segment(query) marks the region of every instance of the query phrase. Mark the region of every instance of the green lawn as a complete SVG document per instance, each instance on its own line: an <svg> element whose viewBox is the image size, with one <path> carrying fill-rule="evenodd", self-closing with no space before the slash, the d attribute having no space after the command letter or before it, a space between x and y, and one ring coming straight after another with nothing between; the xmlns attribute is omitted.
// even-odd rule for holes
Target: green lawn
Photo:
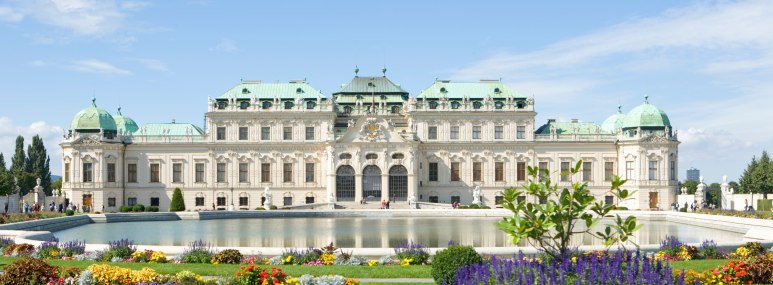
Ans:
<svg viewBox="0 0 773 285"><path fill-rule="evenodd" d="M670 265L673 270L691 269L699 272L716 267L721 265L730 260L722 259L716 259L712 260L701 260L681 261L671 262Z"/></svg>

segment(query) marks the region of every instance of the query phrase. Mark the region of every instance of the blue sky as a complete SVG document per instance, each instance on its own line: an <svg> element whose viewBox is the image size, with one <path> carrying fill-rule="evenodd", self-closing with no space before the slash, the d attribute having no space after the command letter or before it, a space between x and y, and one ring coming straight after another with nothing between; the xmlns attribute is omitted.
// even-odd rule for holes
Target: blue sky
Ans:
<svg viewBox="0 0 773 285"><path fill-rule="evenodd" d="M469 3L436 1L162 1L11 0L0 2L0 150L10 159L16 134L43 136L53 160L52 173L60 173L58 141L74 115L96 97L99 106L113 113L120 104L124 113L140 124L175 121L202 125L208 97L216 97L243 79L282 81L304 78L328 95L351 78L356 64L364 75L377 75L385 64L388 76L414 95L431 84L435 78L469 81L500 78L519 92L535 97L539 125L551 118L601 122L621 104L625 112L639 105L648 94L652 103L666 111L680 136L680 177L690 167L700 168L708 181L720 181L723 174L735 181L751 158L773 144L769 125L773 104L773 1L497 1Z"/></svg>

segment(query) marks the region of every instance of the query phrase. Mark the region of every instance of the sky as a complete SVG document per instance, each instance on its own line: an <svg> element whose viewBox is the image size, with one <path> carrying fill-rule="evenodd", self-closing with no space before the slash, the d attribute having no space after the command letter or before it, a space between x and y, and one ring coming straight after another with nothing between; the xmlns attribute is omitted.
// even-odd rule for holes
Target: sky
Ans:
<svg viewBox="0 0 773 285"><path fill-rule="evenodd" d="M9 164L17 134L25 136L25 146L36 133L42 136L52 160L52 174L61 174L61 152L58 146L74 115L96 98L96 104L114 114L119 105L123 114L140 123L187 122L202 126L208 97L217 97L243 79L284 82L302 78L328 95L350 80L357 65L361 75L380 75L382 66L387 68L387 76L414 96L438 78L465 81L500 79L519 92L535 98L538 126L550 119L601 122L616 111L619 103L624 113L641 104L646 94L651 104L665 110L678 133L681 180L690 166L700 169L707 182L719 182L724 174L736 181L752 158L773 145L770 123L773 117L773 1L314 1L182 1L0 0L0 149Z"/></svg>

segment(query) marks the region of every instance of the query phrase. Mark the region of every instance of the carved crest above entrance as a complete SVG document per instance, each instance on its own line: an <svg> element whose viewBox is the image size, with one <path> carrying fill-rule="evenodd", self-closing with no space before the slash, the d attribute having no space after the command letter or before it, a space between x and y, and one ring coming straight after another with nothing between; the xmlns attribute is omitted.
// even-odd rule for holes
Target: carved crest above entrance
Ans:
<svg viewBox="0 0 773 285"><path fill-rule="evenodd" d="M371 142L383 140L385 139L385 131L382 125L378 123L376 117L367 117L360 131L360 140L367 141L371 141Z"/></svg>

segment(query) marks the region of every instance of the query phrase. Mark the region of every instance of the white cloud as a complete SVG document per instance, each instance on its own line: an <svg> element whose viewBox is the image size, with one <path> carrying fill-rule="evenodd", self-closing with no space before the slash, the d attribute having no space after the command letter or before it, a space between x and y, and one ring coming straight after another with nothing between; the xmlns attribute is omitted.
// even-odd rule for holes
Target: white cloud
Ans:
<svg viewBox="0 0 773 285"><path fill-rule="evenodd" d="M61 136L64 130L60 127L51 125L45 122L35 122L27 126L17 125L7 117L0 117L0 150L3 154L6 162L6 167L10 167L11 158L14 154L16 137L20 135L24 136L24 149L26 154L27 147L31 142L33 135L39 135L43 141L50 159L50 165L52 174L61 174L61 150L58 145L61 141Z"/></svg>
<svg viewBox="0 0 773 285"><path fill-rule="evenodd" d="M42 60L34 60L29 62L29 65L33 67L43 67L48 65L48 63Z"/></svg>
<svg viewBox="0 0 773 285"><path fill-rule="evenodd" d="M124 15L114 1L80 0L32 0L24 3L20 9L26 14L38 21L45 24L69 30L79 35L98 36L109 34L117 30L123 25Z"/></svg>
<svg viewBox="0 0 773 285"><path fill-rule="evenodd" d="M130 71L119 68L109 63L97 60L90 59L92 60L83 60L73 61L69 68L76 71L89 73L93 73L115 75L129 75L132 73Z"/></svg>
<svg viewBox="0 0 773 285"><path fill-rule="evenodd" d="M148 2L136 1L126 1L121 3L121 8L124 10L135 11L143 9L151 5L152 4Z"/></svg>
<svg viewBox="0 0 773 285"><path fill-rule="evenodd" d="M24 14L21 13L17 11L12 8L4 6L0 6L0 21L13 22L18 22L20 21L24 18Z"/></svg>
<svg viewBox="0 0 773 285"><path fill-rule="evenodd" d="M222 52L233 53L237 52L239 50L237 46L235 41L231 39L222 39L217 45L212 48L213 50Z"/></svg>

